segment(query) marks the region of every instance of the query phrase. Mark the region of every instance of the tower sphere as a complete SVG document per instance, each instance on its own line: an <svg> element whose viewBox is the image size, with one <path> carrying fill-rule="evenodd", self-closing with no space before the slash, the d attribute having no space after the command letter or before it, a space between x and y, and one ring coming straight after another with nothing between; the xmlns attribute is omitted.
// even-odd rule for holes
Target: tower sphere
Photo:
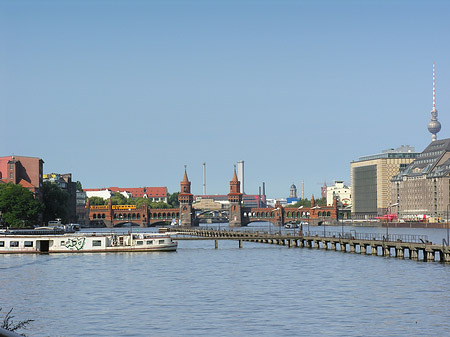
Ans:
<svg viewBox="0 0 450 337"><path fill-rule="evenodd" d="M435 135L436 134L441 130L441 123L437 120L431 120L428 124L428 128L429 132Z"/></svg>

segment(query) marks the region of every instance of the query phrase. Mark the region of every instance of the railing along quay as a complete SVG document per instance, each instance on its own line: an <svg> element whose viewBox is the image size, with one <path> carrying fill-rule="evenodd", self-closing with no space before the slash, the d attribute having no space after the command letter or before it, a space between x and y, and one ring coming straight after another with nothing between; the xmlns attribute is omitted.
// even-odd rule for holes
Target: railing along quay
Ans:
<svg viewBox="0 0 450 337"><path fill-rule="evenodd" d="M450 262L450 249L448 245L438 245L430 243L426 235L404 235L392 234L385 236L379 233L350 233L328 232L299 232L295 234L271 233L206 229L184 228L172 228L172 236L178 240L215 240L215 247L218 248L218 240L238 240L240 249L243 247L243 241L283 245L290 247L299 247L321 249L388 257L404 258L415 260L429 261Z"/></svg>

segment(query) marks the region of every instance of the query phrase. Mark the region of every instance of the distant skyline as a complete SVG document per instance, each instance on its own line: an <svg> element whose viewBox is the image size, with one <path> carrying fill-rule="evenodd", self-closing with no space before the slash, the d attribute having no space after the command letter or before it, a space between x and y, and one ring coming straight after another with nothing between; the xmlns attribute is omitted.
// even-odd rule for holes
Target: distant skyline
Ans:
<svg viewBox="0 0 450 337"><path fill-rule="evenodd" d="M245 161L245 193L256 194L263 181L269 198L287 197L292 183L296 185L300 197L302 179L305 187L305 197L319 196L322 183L342 180L350 184L350 161L408 144L420 152L432 141L427 126L432 108L432 66L436 66L436 106L442 127L437 139L450 138L450 64L449 23L450 1L352 1L237 0L95 1L12 1L0 0L0 78L1 156L16 155L43 158L45 173L69 173L86 188L164 186L172 193L179 191L185 164L194 194L203 194L203 161L206 165L207 194L227 194L235 163Z"/></svg>

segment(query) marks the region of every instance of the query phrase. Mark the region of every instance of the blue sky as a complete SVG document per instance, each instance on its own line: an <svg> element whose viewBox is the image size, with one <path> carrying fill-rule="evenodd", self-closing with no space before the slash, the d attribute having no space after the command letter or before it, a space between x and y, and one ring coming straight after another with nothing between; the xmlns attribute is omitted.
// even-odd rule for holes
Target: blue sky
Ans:
<svg viewBox="0 0 450 337"><path fill-rule="evenodd" d="M382 150L409 144L421 152L431 140L427 127L432 106L432 63L436 62L436 103L442 128L438 139L450 137L447 126L450 122L450 1L249 1L172 1L42 1L0 0L0 78L1 156L16 154L43 158L45 172L70 173L87 188L107 187L167 186L170 193L178 191L186 164L194 194L202 194L202 163L207 162L207 194L228 194L234 163L245 160L245 192L254 195L265 181L268 197L287 197L292 182L300 189L304 179L305 197L318 196L323 181L350 180L350 162L361 156L378 153Z"/></svg>

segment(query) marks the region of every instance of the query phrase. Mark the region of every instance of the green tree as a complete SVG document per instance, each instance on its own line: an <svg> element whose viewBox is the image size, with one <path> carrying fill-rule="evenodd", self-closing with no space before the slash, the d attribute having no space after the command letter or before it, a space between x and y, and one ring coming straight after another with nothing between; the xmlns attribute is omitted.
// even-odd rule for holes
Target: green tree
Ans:
<svg viewBox="0 0 450 337"><path fill-rule="evenodd" d="M134 204L135 204L137 209L141 209L144 203L145 204L147 205L147 207L151 208L151 201L147 198L135 198L134 200Z"/></svg>
<svg viewBox="0 0 450 337"><path fill-rule="evenodd" d="M178 198L179 192L177 192L170 194L169 192L168 195L168 204L172 207L170 208L175 208L179 207L179 203Z"/></svg>
<svg viewBox="0 0 450 337"><path fill-rule="evenodd" d="M315 201L316 205L326 205L327 203L326 197L321 197L323 198L317 199Z"/></svg>
<svg viewBox="0 0 450 337"><path fill-rule="evenodd" d="M127 198L123 195L119 193L115 193L111 198L111 201L112 205L125 205L129 204L128 202L128 198Z"/></svg>
<svg viewBox="0 0 450 337"><path fill-rule="evenodd" d="M295 207L297 208L301 206L308 208L311 207L311 200L308 200L306 197L305 199L301 199L296 203L288 207ZM322 198L318 199L315 199L315 204L321 206L326 205L326 198Z"/></svg>
<svg viewBox="0 0 450 337"><path fill-rule="evenodd" d="M165 209L170 208L172 207L168 204L164 202L151 202L150 204L150 208L155 209Z"/></svg>
<svg viewBox="0 0 450 337"><path fill-rule="evenodd" d="M83 191L81 182L80 181L76 181L76 191L82 192Z"/></svg>
<svg viewBox="0 0 450 337"><path fill-rule="evenodd" d="M46 181L43 184L42 192L43 190L43 203L44 207L43 218L44 223L48 223L48 221L52 221L58 218L62 219L62 223L67 223L68 219L68 204L69 196L67 192L62 190L60 187L53 183Z"/></svg>
<svg viewBox="0 0 450 337"><path fill-rule="evenodd" d="M311 201L306 198L305 199L301 199L296 203L288 207L293 207L297 208L301 206L308 208L311 207Z"/></svg>
<svg viewBox="0 0 450 337"><path fill-rule="evenodd" d="M9 226L14 227L21 227L39 224L39 218L42 206L39 200L35 199L33 193L20 185L10 183L0 185L0 209L4 223Z"/></svg>
<svg viewBox="0 0 450 337"><path fill-rule="evenodd" d="M88 197L89 203L92 206L105 205L109 202L108 201L103 199L104 198L94 196L89 198Z"/></svg>

